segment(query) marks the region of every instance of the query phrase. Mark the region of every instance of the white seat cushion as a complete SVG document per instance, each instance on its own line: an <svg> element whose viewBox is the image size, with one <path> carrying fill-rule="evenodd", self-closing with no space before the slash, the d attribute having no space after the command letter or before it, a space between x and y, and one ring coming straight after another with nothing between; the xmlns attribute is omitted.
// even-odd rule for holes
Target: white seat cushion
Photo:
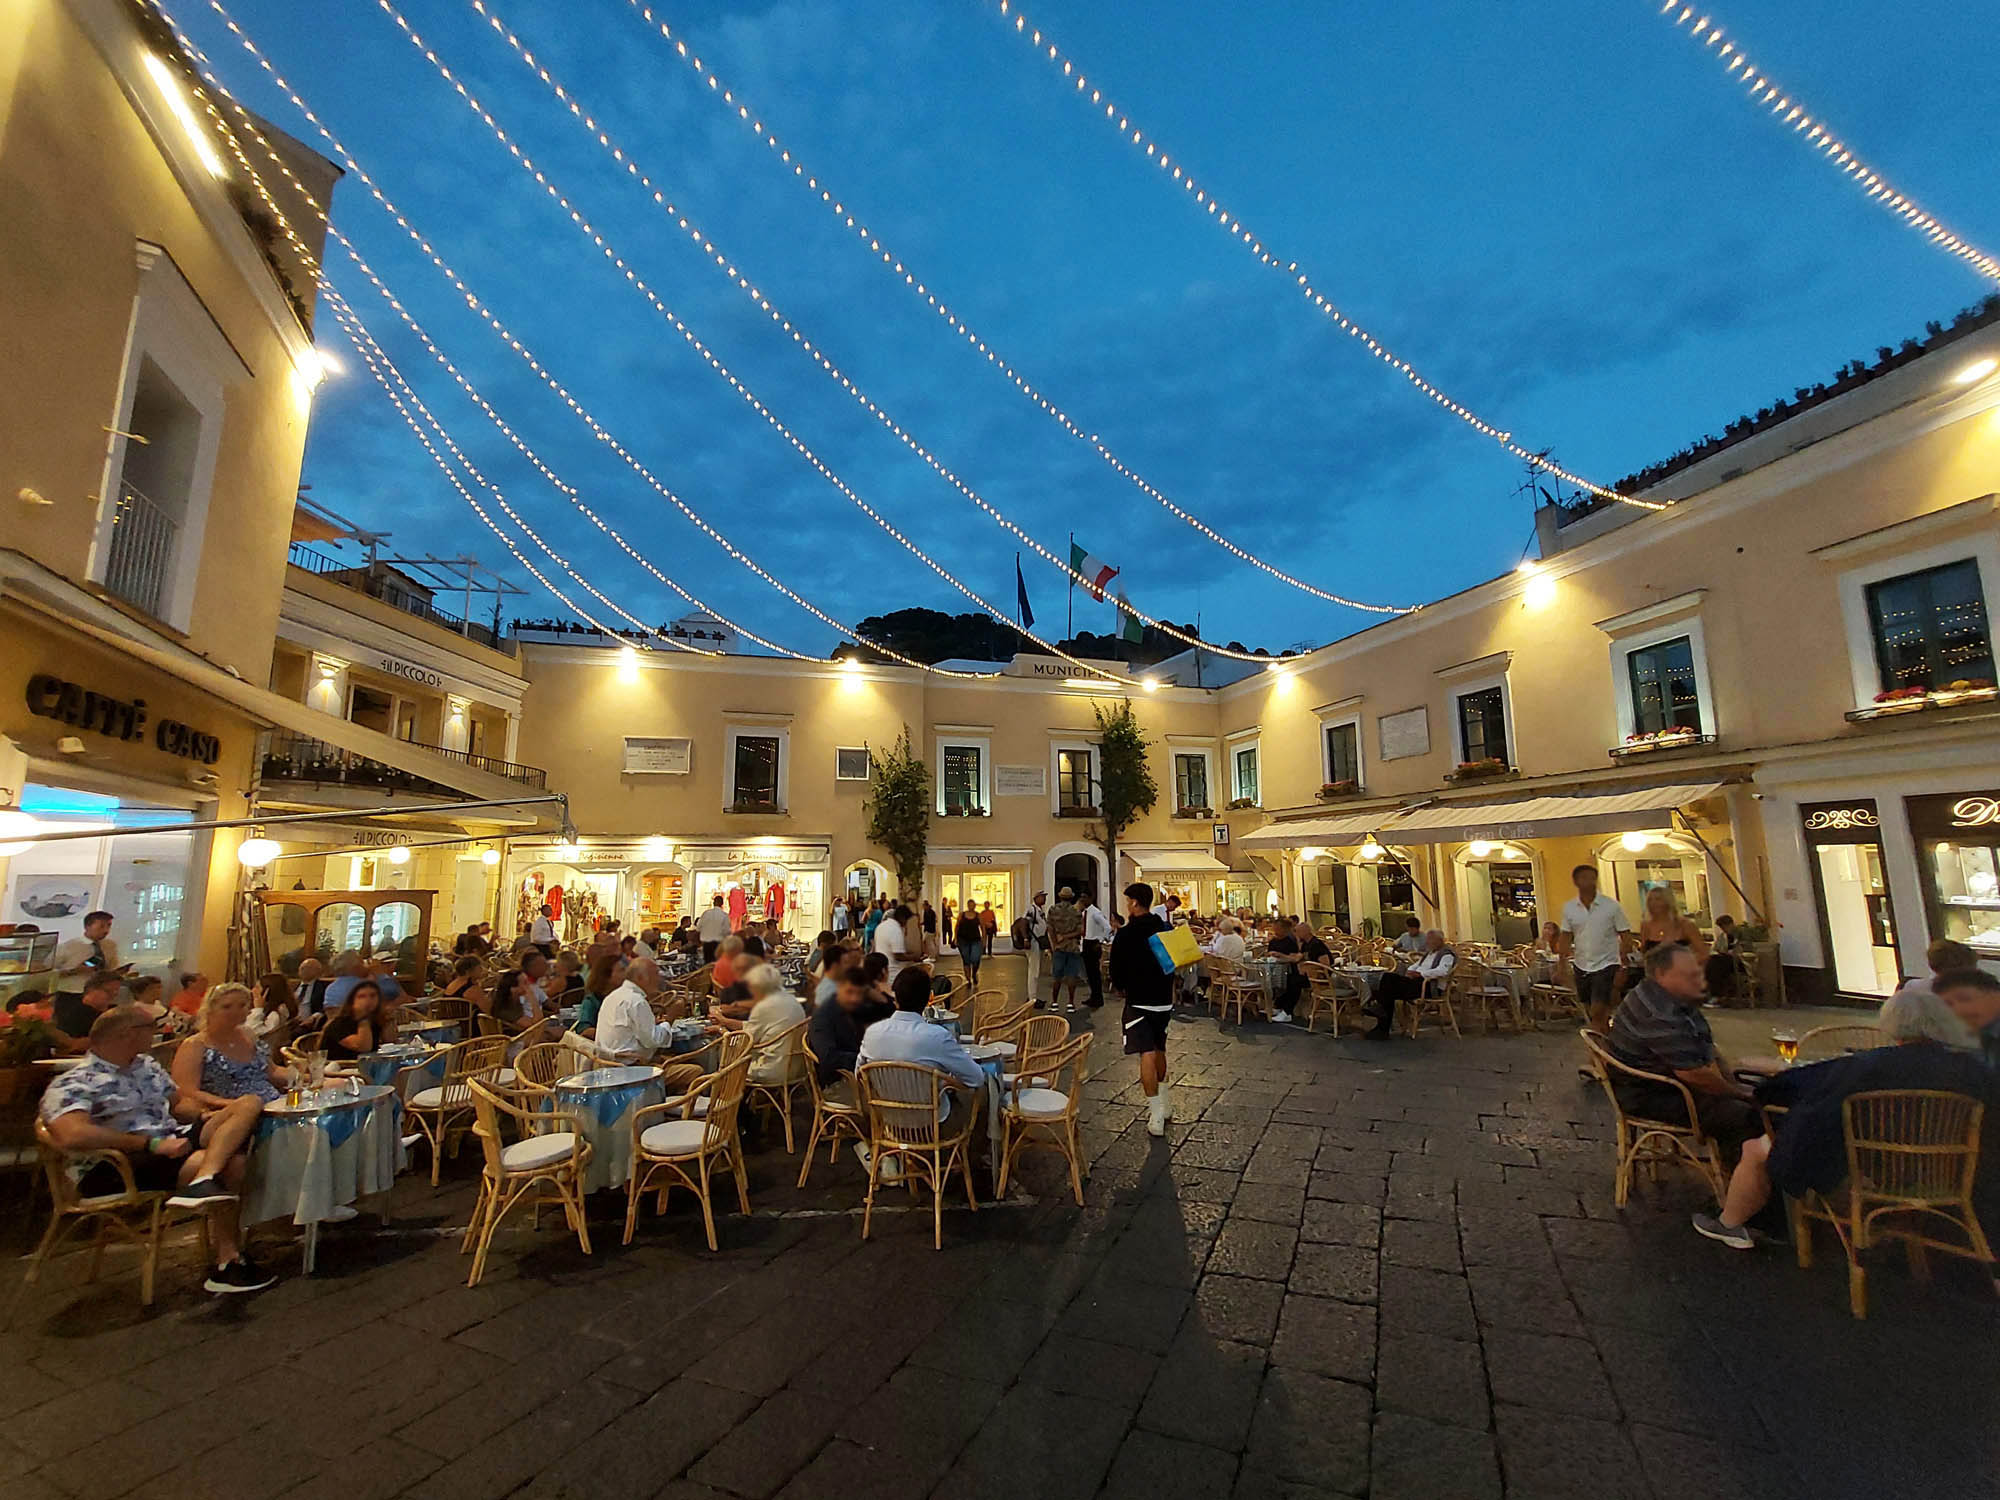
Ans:
<svg viewBox="0 0 2000 1500"><path fill-rule="evenodd" d="M493 1083L496 1088L505 1088L513 1086L517 1081L517 1073L513 1068L501 1067L494 1076Z"/></svg>
<svg viewBox="0 0 2000 1500"><path fill-rule="evenodd" d="M708 1114L712 1100L709 1095L701 1095L693 1101L692 1116L698 1119L703 1118ZM683 1108L687 1102L687 1095L673 1096L664 1102L668 1106L677 1109Z"/></svg>
<svg viewBox="0 0 2000 1500"><path fill-rule="evenodd" d="M1025 1082L1030 1089L1047 1089L1050 1081L1045 1077L1031 1076ZM1002 1082L1004 1087L1010 1090L1014 1088L1020 1080L1018 1074L1010 1073L1004 1073Z"/></svg>
<svg viewBox="0 0 2000 1500"><path fill-rule="evenodd" d="M641 1133L640 1142L642 1149L655 1155L668 1156L690 1156L698 1154L707 1136L707 1124L701 1120L674 1120L649 1127Z"/></svg>
<svg viewBox="0 0 2000 1500"><path fill-rule="evenodd" d="M1060 1118L1069 1108L1069 1097L1062 1092L1043 1087L1031 1087L1022 1090L1014 1097L1012 1106L1015 1112L1027 1120Z"/></svg>
<svg viewBox="0 0 2000 1500"><path fill-rule="evenodd" d="M446 1106L447 1090L442 1086L431 1086L415 1092L406 1099L406 1107L421 1110L434 1110ZM456 1085L450 1091L450 1106L455 1107L469 1107L471 1097L469 1089L462 1085Z"/></svg>
<svg viewBox="0 0 2000 1500"><path fill-rule="evenodd" d="M528 1137L504 1147L501 1153L502 1165L510 1170L521 1171L544 1167L569 1159L575 1152L578 1137L573 1132L556 1132Z"/></svg>

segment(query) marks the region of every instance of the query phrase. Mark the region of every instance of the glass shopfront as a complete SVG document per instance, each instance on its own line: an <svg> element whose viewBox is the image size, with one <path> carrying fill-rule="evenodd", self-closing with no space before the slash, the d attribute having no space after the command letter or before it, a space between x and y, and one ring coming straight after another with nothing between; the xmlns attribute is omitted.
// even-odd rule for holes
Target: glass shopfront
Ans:
<svg viewBox="0 0 2000 1500"><path fill-rule="evenodd" d="M1850 799L1842 802L1801 804L1801 813L1823 942L1836 990L1842 994L1880 998L1894 992L1899 980L1894 911L1888 889L1878 810L1873 799ZM2000 901L1993 908L2000 915Z"/></svg>
<svg viewBox="0 0 2000 1500"><path fill-rule="evenodd" d="M2000 791L1907 798L1910 827L1918 849L1918 864L1932 937L1953 939L1971 946L1982 960L2000 960Z"/></svg>

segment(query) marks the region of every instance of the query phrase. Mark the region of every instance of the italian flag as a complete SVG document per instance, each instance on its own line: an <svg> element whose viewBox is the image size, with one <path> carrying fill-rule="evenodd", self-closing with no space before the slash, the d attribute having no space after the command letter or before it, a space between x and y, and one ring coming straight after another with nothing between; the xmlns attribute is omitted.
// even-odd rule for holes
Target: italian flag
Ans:
<svg viewBox="0 0 2000 1500"><path fill-rule="evenodd" d="M1119 570L1090 554L1072 538L1070 553L1070 566L1094 600L1103 601L1106 595L1106 586Z"/></svg>

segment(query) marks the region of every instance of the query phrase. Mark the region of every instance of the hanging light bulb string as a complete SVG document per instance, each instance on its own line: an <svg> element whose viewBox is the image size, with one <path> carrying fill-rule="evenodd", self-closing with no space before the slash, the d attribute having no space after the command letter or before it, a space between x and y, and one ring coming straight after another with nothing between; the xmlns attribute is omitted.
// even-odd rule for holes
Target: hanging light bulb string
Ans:
<svg viewBox="0 0 2000 1500"><path fill-rule="evenodd" d="M405 216L217 0L209 2L238 41L315 129L346 167L488 325L587 426L651 487L754 575L825 624L899 664L944 676L972 679L1001 675L935 667L872 639L825 612L759 566L647 469L563 387L501 322ZM205 80L243 117L247 128L381 295L494 426L560 492L654 576L699 609L711 614L746 638L800 661L822 659L766 639L713 608L656 568L618 532L581 501L581 495L548 467L442 350L342 232L331 224L323 205L297 180L246 109L215 73L207 57L158 2L152 2L190 55L200 62Z"/></svg>
<svg viewBox="0 0 2000 1500"><path fill-rule="evenodd" d="M1565 481L1604 500L1650 510L1663 510L1666 504L1623 494L1556 466L1515 441L1511 432L1498 428L1439 388L1352 318L1320 290L1296 261L1283 261L1233 213L1222 207L1212 192L1181 165L1089 81L1074 60L1063 54L1041 29L1032 27L1013 0L995 0L999 15L1013 18L1015 31L1073 86L1073 91L1104 111L1103 118L1168 180L1178 184L1186 196L1206 210L1208 218L1263 266L1286 274L1308 304L1428 398L1468 426L1523 460L1535 460Z"/></svg>
<svg viewBox="0 0 2000 1500"><path fill-rule="evenodd" d="M1049 653L1110 684L1123 685L1118 680L1019 623L936 560L868 503L746 385L636 271L618 250L524 151L388 0L376 2L524 170L564 212L571 222L706 362L714 374L726 384L799 454L817 473L919 561L1007 628ZM510 345L526 357L523 345L510 339Z"/></svg>
<svg viewBox="0 0 2000 1500"><path fill-rule="evenodd" d="M1406 613L1410 607L1362 602L1302 580L1241 547L1130 470L1097 434L1086 431L965 322L913 270L815 176L738 97L643 0L627 1L657 31L729 110L792 169L792 179L808 189L901 284L1069 436L1090 446L1115 472L1210 541L1280 581L1332 604L1382 614ZM675 204L666 199L628 149L620 147L568 87L562 84L484 0L468 0L599 145L650 193L654 202L773 320L842 388L938 474L1072 582L1088 583L1063 557L1044 546L972 490L846 376L774 306ZM1192 645L1203 644L1225 656L1233 654L1199 641L1170 624L1135 611L1145 622Z"/></svg>
<svg viewBox="0 0 2000 1500"><path fill-rule="evenodd" d="M1943 251L1964 262L1988 280L2000 281L2000 261L1950 230L1853 152L1825 121L1814 117L1794 95L1784 90L1751 61L1739 43L1726 39L1722 28L1707 15L1679 0L1666 0L1656 12L1701 45L1743 89L1746 97L1784 124L1874 200Z"/></svg>
<svg viewBox="0 0 2000 1500"><path fill-rule="evenodd" d="M818 369L932 470L995 523L1064 575L1069 582L1091 586L1092 580L1077 572L1068 558L1055 553L981 495L915 437L838 366L708 237L707 233L664 193L631 151L619 145L606 129L518 38L486 0L469 0L471 6L566 108L578 125L650 196L651 203L703 250L705 259L770 318L813 361ZM1126 604L1127 609L1145 623L1190 646L1207 644L1191 633ZM1314 590L1333 602L1383 613L1405 612L1394 606L1369 605ZM1207 645L1220 655L1248 661L1260 660L1252 653ZM377 0L393 16L388 0Z"/></svg>

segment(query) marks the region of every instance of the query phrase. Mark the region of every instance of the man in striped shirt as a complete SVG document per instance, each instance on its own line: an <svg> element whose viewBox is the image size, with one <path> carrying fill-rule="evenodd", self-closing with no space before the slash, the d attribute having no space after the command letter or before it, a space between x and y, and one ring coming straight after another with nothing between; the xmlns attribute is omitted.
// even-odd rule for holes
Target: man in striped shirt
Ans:
<svg viewBox="0 0 2000 1500"><path fill-rule="evenodd" d="M1675 1078L1691 1092L1701 1127L1733 1161L1744 1141L1762 1131L1751 1088L1738 1080L1717 1049L1701 1004L1709 992L1702 963L1685 943L1666 943L1646 953L1644 979L1628 991L1613 1017L1607 1044L1614 1057L1636 1069ZM1677 1089L1614 1073L1613 1086L1623 1107L1632 1114L1675 1123L1685 1118L1686 1106Z"/></svg>

